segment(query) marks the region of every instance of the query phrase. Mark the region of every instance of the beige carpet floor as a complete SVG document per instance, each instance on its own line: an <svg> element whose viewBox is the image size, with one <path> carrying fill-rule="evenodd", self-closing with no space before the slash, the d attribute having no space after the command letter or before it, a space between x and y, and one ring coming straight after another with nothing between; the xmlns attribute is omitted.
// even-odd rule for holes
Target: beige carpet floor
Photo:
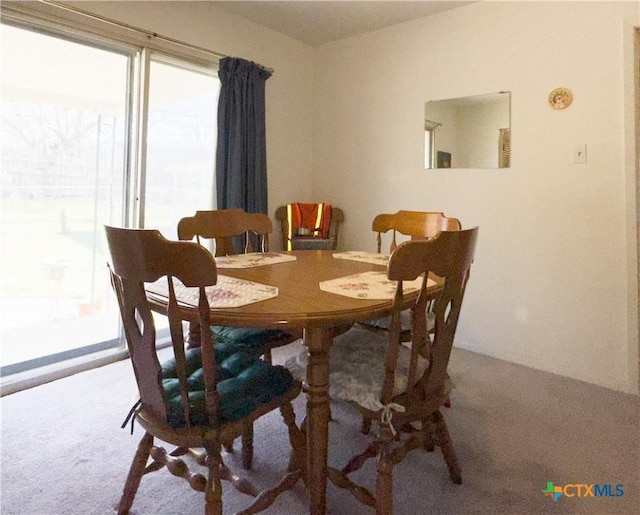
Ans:
<svg viewBox="0 0 640 515"><path fill-rule="evenodd" d="M434 514L564 514L568 513L609 514L640 513L640 398L460 350L454 348L450 369L454 384L453 407L444 411L462 468L463 485L451 484L439 450L434 453L413 451L395 470L395 502L397 515ZM1 514L6 515L84 515L113 513L142 430L138 427L133 435L119 427L129 408L135 385L129 361L123 361L1 398ZM203 513L203 497L180 480L163 471L144 478L132 509L138 515L193 514ZM257 422L254 468L249 477L259 485L271 485L286 464L286 435L277 412ZM341 466L353 448L363 448L367 439L358 432L358 416L347 405L333 404L330 431L330 463ZM622 486L623 496L614 497L561 497L555 502L542 494L549 481L556 485L583 484ZM266 513L289 515L306 514L307 493L301 485L281 496ZM327 490L328 513L348 515L370 513L347 493L330 485ZM232 513L247 505L248 498L227 487L224 494L225 513ZM274 359L281 362L299 346L298 342L277 351ZM374 464L359 473L360 480L373 482ZM224 456L229 465L239 467L239 452ZM300 420L304 409L304 397L295 402Z"/></svg>

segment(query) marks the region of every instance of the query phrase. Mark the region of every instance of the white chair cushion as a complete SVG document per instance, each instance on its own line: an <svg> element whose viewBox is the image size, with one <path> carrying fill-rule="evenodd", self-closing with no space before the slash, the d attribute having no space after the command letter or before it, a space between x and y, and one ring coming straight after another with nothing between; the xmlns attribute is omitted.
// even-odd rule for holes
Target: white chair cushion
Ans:
<svg viewBox="0 0 640 515"><path fill-rule="evenodd" d="M384 363L388 340L388 336L373 333L355 325L347 332L335 338L330 354L330 375L329 396L334 399L339 399L354 402L370 409L371 401L380 399L384 376ZM407 389L410 352L408 348L400 346L394 386L394 395L400 394ZM308 350L304 346L300 353L288 359L285 364L295 378L305 382L308 356ZM419 357L417 379L419 379L429 363L426 359Z"/></svg>

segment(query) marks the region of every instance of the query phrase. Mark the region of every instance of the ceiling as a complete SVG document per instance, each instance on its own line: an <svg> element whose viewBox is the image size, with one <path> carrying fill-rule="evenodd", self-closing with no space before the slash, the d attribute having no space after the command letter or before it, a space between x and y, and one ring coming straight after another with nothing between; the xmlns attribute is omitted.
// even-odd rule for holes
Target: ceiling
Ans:
<svg viewBox="0 0 640 515"><path fill-rule="evenodd" d="M312 46L316 46L396 24L464 6L475 2L456 0L388 1L356 0L348 1L318 0L278 1L211 1L210 3L219 7L230 13L235 14Z"/></svg>

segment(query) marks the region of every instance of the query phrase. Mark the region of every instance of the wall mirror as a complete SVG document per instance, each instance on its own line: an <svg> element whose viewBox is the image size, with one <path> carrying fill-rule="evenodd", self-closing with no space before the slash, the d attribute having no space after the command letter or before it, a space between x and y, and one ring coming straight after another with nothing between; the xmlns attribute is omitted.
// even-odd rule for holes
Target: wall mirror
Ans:
<svg viewBox="0 0 640 515"><path fill-rule="evenodd" d="M450 99L427 101L425 105L425 138L424 165L425 169L448 168L508 168L510 164L510 92L494 93Z"/></svg>

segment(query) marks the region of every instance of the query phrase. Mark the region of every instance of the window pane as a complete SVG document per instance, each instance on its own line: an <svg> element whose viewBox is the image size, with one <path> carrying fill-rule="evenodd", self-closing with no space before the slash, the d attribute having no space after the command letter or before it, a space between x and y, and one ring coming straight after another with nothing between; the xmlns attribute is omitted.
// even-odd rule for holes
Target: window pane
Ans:
<svg viewBox="0 0 640 515"><path fill-rule="evenodd" d="M117 343L119 327L116 302L109 285L103 224L122 224L125 141L125 115L128 56L9 26L2 25L2 102L1 258L2 296L2 365L6 365L103 342Z"/></svg>
<svg viewBox="0 0 640 515"><path fill-rule="evenodd" d="M218 77L152 60L150 70L149 115L147 141L147 161L144 227L158 229L168 238L177 239L177 224L180 218L194 214L198 210L206 210L215 208L215 148L217 136L217 122L216 118L219 87Z"/></svg>

